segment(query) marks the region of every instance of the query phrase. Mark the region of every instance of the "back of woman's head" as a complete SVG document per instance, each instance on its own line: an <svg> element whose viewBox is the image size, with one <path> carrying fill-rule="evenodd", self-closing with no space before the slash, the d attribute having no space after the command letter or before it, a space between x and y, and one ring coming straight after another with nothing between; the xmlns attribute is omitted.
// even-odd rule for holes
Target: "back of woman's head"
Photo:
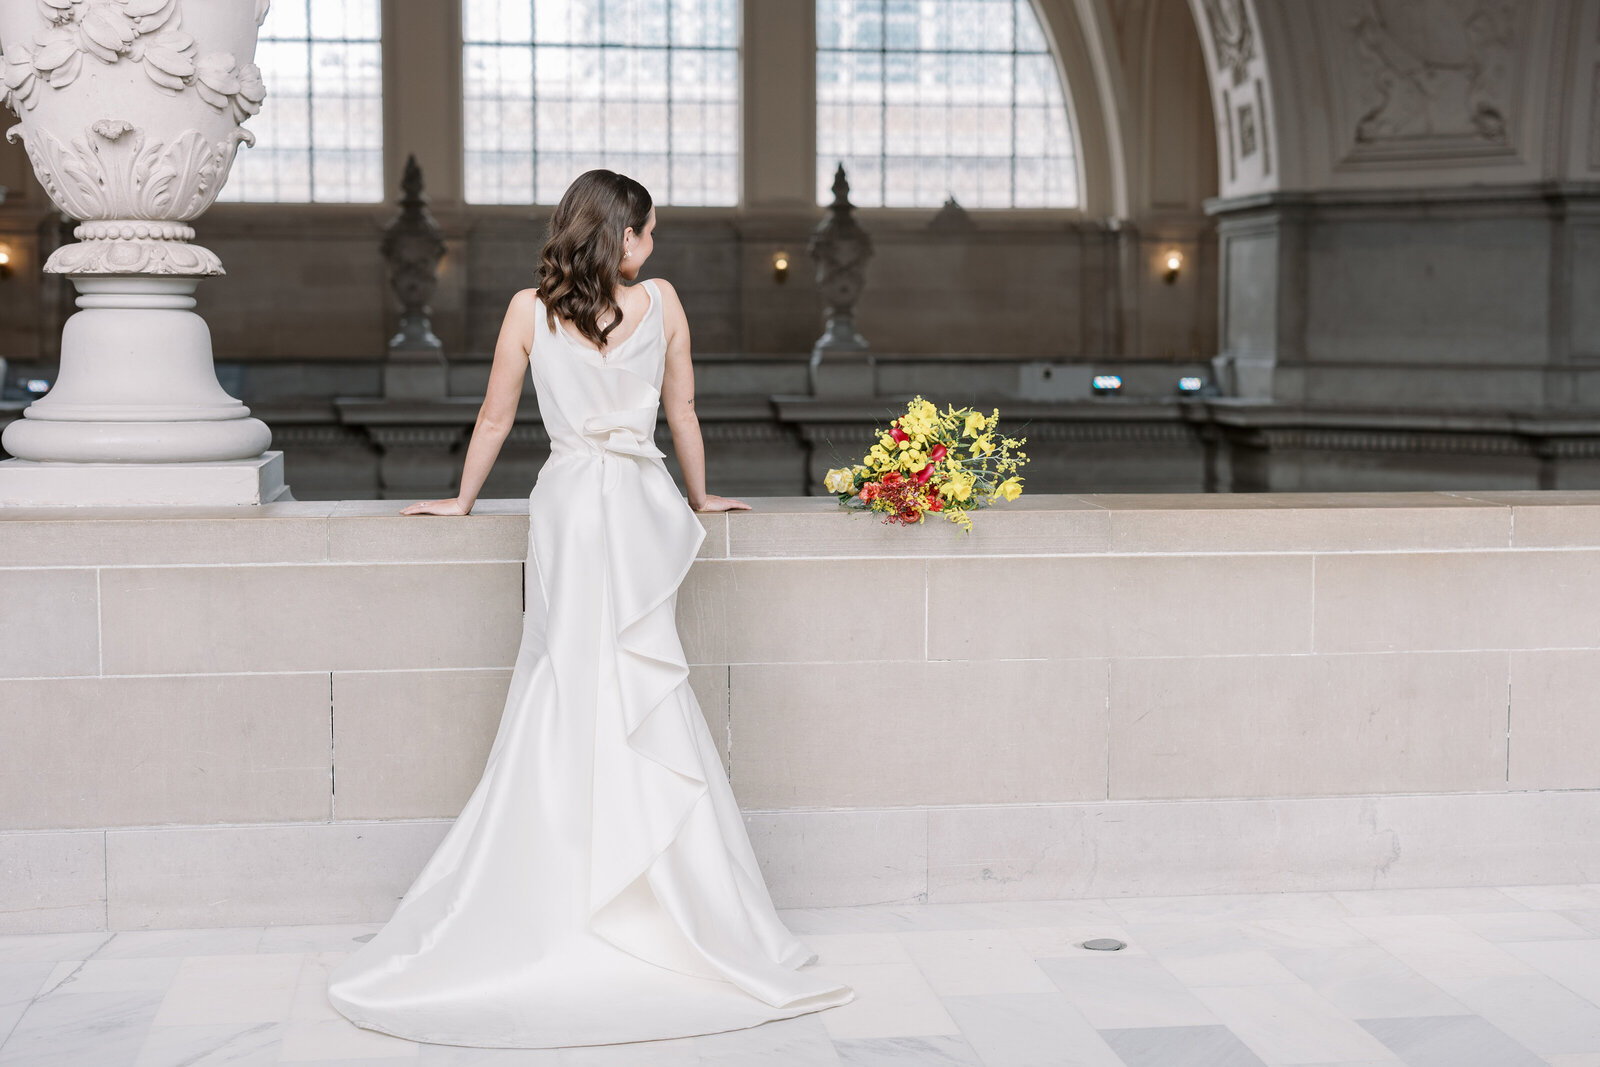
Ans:
<svg viewBox="0 0 1600 1067"><path fill-rule="evenodd" d="M571 322L581 334L603 349L611 331L620 323L620 308L613 295L620 279L619 268L624 249L624 231L631 227L637 235L643 231L652 207L651 195L638 181L610 170L594 169L581 174L565 191L550 220L549 232L537 274L539 293L553 330L557 314ZM604 330L598 327L602 316L611 320Z"/></svg>

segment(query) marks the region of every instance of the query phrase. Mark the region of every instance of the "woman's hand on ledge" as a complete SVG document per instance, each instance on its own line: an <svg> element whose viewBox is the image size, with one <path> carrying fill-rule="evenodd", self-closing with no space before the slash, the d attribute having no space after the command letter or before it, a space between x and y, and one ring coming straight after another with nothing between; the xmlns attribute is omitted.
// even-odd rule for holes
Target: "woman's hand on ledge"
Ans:
<svg viewBox="0 0 1600 1067"><path fill-rule="evenodd" d="M704 500L696 507L691 500L691 505L696 512L711 513L738 510L751 510L751 506L743 501L708 493Z"/></svg>
<svg viewBox="0 0 1600 1067"><path fill-rule="evenodd" d="M414 503L400 510L400 514L407 515L421 514L462 516L470 513L470 506L464 506L458 498L450 498Z"/></svg>

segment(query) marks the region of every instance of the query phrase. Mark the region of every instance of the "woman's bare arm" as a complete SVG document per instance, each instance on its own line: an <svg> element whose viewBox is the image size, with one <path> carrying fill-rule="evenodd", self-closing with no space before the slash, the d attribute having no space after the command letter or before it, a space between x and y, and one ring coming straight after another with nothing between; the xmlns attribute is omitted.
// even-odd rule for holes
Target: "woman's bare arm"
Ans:
<svg viewBox="0 0 1600 1067"><path fill-rule="evenodd" d="M674 288L665 280L655 279L662 295L664 322L667 339L666 363L662 387L662 405L672 436L690 505L696 511L748 510L750 506L741 501L709 494L705 490L704 448L697 415L694 408L694 383L687 318Z"/></svg>
<svg viewBox="0 0 1600 1067"><path fill-rule="evenodd" d="M416 503L402 509L402 514L464 515L470 513L513 424L522 392L537 311L536 290L528 289L517 293L511 300L497 341L485 398L477 417L467 451L457 497Z"/></svg>

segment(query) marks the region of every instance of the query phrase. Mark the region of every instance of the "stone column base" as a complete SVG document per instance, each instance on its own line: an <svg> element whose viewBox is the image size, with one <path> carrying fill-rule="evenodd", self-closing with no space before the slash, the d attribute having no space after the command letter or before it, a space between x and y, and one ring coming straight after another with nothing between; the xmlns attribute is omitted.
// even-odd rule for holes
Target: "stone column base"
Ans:
<svg viewBox="0 0 1600 1067"><path fill-rule="evenodd" d="M284 479L283 452L274 450L250 459L183 463L82 463L35 461L16 459L0 460L0 506L254 505L294 499Z"/></svg>

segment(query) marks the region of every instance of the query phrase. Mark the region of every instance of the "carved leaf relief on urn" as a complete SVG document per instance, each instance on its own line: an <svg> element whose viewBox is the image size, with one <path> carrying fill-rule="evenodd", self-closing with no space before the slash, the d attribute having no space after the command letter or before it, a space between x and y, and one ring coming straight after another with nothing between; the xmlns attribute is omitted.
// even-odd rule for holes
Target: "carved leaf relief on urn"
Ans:
<svg viewBox="0 0 1600 1067"><path fill-rule="evenodd" d="M233 9L219 3L194 15L195 26L186 25L184 0L10 0L0 24L0 78L5 102L22 121L7 132L8 141L22 139L38 179L57 206L83 224L74 232L80 242L57 249L43 269L56 274L222 274L221 264L212 252L187 243L195 234L186 224L211 206L226 179L239 143L254 144L254 137L239 124L259 112L266 95L260 69L249 58L269 0L245 0Z"/></svg>

